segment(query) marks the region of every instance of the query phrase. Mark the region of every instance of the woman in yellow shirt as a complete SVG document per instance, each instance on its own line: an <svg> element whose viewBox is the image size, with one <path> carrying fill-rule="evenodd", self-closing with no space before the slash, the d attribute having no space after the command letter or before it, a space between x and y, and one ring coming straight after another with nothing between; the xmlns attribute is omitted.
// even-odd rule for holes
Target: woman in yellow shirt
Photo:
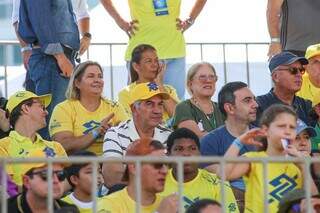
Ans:
<svg viewBox="0 0 320 213"><path fill-rule="evenodd" d="M165 64L160 63L157 54L156 50L153 46L146 44L141 44L134 48L132 54L132 58L130 64L130 73L131 83L120 91L118 95L119 103L126 109L127 113L131 115L130 104L129 106L131 93L137 84L141 83L154 82L158 85L160 90L166 92L170 95L170 99L164 101L164 107L165 109L163 117L163 121L166 121L173 115L176 105L179 101L176 91L172 86L163 84L163 79L165 68Z"/></svg>
<svg viewBox="0 0 320 213"><path fill-rule="evenodd" d="M128 119L128 116L120 105L102 97L104 83L102 67L97 62L88 61L78 65L75 69L70 79L69 85L66 94L67 100L57 105L54 109L49 125L49 131L53 140L60 142L68 153L73 153L80 150L87 149L98 155L102 155L102 139L107 129L111 126L116 125L120 122Z"/></svg>

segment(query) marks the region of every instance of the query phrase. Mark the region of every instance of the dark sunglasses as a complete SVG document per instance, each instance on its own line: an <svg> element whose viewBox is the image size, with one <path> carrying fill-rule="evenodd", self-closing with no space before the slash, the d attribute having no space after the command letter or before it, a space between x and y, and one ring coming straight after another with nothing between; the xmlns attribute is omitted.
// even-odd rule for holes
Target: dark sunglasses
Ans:
<svg viewBox="0 0 320 213"><path fill-rule="evenodd" d="M46 170L42 170L44 171L33 172L27 175L32 178L34 175L38 175L43 181L47 181L48 177L47 175L47 171ZM57 176L58 180L61 182L65 180L66 179L66 175L64 171L62 170L58 171L53 171L52 174Z"/></svg>
<svg viewBox="0 0 320 213"><path fill-rule="evenodd" d="M298 72L302 74L302 76L305 72L305 68L301 67L300 68L294 67L290 67L286 69L277 69L281 71L281 70L285 70L290 72L292 75L296 75Z"/></svg>
<svg viewBox="0 0 320 213"><path fill-rule="evenodd" d="M158 169L158 170L163 168L164 167L168 168L168 164L164 163L152 163L151 165L155 168L153 169Z"/></svg>

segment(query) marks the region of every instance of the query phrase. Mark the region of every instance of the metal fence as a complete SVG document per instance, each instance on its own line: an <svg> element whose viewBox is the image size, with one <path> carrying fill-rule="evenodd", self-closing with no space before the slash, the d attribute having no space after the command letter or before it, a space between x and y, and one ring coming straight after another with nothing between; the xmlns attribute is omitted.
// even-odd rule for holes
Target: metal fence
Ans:
<svg viewBox="0 0 320 213"><path fill-rule="evenodd" d="M193 162L202 163L220 163L221 180L225 180L225 176L224 169L227 163L263 163L263 181L264 185L263 189L264 197L263 204L264 202L264 212L269 213L268 204L268 171L267 167L268 163L303 163L305 168L303 176L304 178L304 183L303 187L306 192L306 196L308 213L311 213L311 185L308 180L311 178L310 171L310 167L311 163L320 163L320 158L303 158L281 157L248 158L244 157L205 157L201 156L199 157L195 156L191 157L158 157L144 156L142 157L127 157L120 159L112 158L114 159L106 159L102 157L88 158L81 157L59 158L4 158L0 159L1 164L3 169L8 164L39 162L46 162L48 165L48 187L49 191L47 200L49 213L53 213L53 202L52 179L52 167L53 163L62 163L66 162L71 163L86 163L91 162L93 165L93 172L92 176L93 180L92 185L93 212L97 212L97 198L95 193L97 185L97 170L99 163L106 162L122 162L129 163L127 162L135 163L137 170L136 187L135 191L136 195L136 212L140 212L141 194L141 164L146 162L151 163L159 162L172 163L176 163L178 171L178 180L179 210L180 213L184 212L183 201L183 164L187 162L189 163ZM11 211L7 211L6 194L6 177L4 174L1 182L2 188L1 196L2 205L1 209L3 213ZM223 208L223 212L226 212L224 186L223 181L221 181L221 193L222 197L221 202Z"/></svg>
<svg viewBox="0 0 320 213"><path fill-rule="evenodd" d="M236 42L232 43L214 42L203 43L199 42L195 42L193 43L187 43L187 64L191 64L194 58L196 57L197 61L208 60L210 54L210 50L213 46L218 52L219 58L221 58L222 70L222 74L223 84L229 81L228 76L228 59L227 55L233 52L233 47L240 47L236 50L237 54L242 55L241 60L245 67L245 80L249 86L252 82L252 78L250 73L250 66L252 62L250 62L250 56L254 56L259 54L266 55L267 54L265 50L269 43L263 42ZM85 59L92 59L92 55L96 52L103 50L102 53L103 54L102 61L107 62L108 68L108 79L110 79L110 82L108 82L110 90L110 98L114 100L116 92L114 87L115 61L118 61L114 55L119 55L124 56L124 50L127 43L115 43L93 42L86 53L82 58ZM3 54L4 82L4 89L3 93L6 98L8 95L8 76L9 58L7 54L9 46L20 44L16 41L10 41L0 40L0 47L3 46ZM125 63L124 58L121 62L122 66L126 66L126 61ZM95 50L96 47L103 47L103 49L96 51ZM257 51L256 47L260 48Z"/></svg>

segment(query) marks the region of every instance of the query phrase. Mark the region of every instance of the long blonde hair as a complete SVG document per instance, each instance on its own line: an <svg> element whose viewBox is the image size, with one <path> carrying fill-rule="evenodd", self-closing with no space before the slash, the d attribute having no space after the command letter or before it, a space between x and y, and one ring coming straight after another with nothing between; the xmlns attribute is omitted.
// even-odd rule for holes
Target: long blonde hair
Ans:
<svg viewBox="0 0 320 213"><path fill-rule="evenodd" d="M88 66L98 66L102 74L103 72L103 70L100 64L96 62L92 61L87 61L77 65L74 69L74 71L71 76L70 79L65 95L67 99L79 100L80 98L80 91L76 86L76 81L78 81L80 82Z"/></svg>

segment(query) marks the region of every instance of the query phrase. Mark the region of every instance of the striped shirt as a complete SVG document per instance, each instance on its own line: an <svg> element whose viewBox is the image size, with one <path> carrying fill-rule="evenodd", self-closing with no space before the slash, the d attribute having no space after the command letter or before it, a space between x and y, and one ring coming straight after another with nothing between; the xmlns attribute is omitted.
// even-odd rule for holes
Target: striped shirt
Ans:
<svg viewBox="0 0 320 213"><path fill-rule="evenodd" d="M131 119L121 123L117 126L109 128L106 133L104 138L103 151L103 156L106 157L121 157L125 155L127 147L129 146L129 144L136 140L140 138L133 121ZM155 128L153 139L157 140L161 142L165 145L166 141L168 137L171 132L172 131L168 129L159 125Z"/></svg>

